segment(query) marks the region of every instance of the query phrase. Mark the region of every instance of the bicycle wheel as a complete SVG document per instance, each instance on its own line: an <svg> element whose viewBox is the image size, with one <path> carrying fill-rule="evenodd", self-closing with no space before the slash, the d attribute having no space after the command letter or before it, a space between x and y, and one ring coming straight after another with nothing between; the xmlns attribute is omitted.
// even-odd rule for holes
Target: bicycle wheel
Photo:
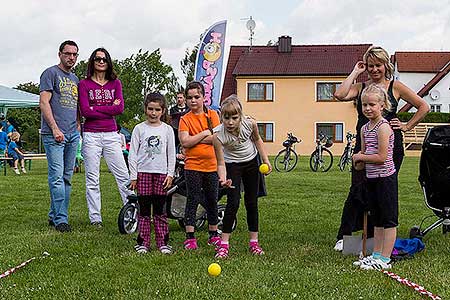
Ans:
<svg viewBox="0 0 450 300"><path fill-rule="evenodd" d="M278 153L276 157L274 163L275 165L275 169L279 172L288 172L295 168L296 165L298 161L298 157L295 151L292 149L288 150L284 149Z"/></svg>
<svg viewBox="0 0 450 300"><path fill-rule="evenodd" d="M326 148L322 148L322 153L320 156L318 151L316 150L311 154L310 161L310 167L312 171L316 172L319 170L323 172L327 172L330 169L333 162L333 156L331 152L327 149Z"/></svg>
<svg viewBox="0 0 450 300"><path fill-rule="evenodd" d="M119 231L122 234L131 234L135 232L138 226L138 222L139 206L137 203L126 203L122 208L119 213L118 219L118 223Z"/></svg>
<svg viewBox="0 0 450 300"><path fill-rule="evenodd" d="M310 168L313 172L317 172L319 164L319 154L317 150L316 150L311 154L310 159Z"/></svg>
<svg viewBox="0 0 450 300"><path fill-rule="evenodd" d="M344 152L341 157L339 161L339 163L338 165L340 170L343 171L345 170L346 166L348 163L348 148L345 148Z"/></svg>
<svg viewBox="0 0 450 300"><path fill-rule="evenodd" d="M322 148L322 153L320 161L319 167L322 172L326 172L331 168L333 161L333 156L331 152L326 148Z"/></svg>

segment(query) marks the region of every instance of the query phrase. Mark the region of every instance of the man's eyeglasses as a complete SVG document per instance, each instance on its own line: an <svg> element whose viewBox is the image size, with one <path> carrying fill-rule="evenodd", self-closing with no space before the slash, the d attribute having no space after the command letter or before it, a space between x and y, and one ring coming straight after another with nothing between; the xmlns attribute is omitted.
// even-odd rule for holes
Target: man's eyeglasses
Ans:
<svg viewBox="0 0 450 300"><path fill-rule="evenodd" d="M100 62L107 63L107 61L106 57L95 57L94 60L95 62L99 62L100 64Z"/></svg>
<svg viewBox="0 0 450 300"><path fill-rule="evenodd" d="M79 54L78 53L66 52L62 52L63 55L68 57L73 56L76 58L76 56L77 58Z"/></svg>

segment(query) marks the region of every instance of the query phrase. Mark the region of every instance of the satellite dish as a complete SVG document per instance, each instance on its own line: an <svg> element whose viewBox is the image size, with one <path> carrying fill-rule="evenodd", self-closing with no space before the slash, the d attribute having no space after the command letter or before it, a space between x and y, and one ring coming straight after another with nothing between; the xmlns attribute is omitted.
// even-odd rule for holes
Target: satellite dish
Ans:
<svg viewBox="0 0 450 300"><path fill-rule="evenodd" d="M440 97L440 92L437 90L433 90L430 92L430 96L432 100L438 100Z"/></svg>
<svg viewBox="0 0 450 300"><path fill-rule="evenodd" d="M253 31L255 29L256 25L255 21L254 20L250 18L247 22L246 25L247 29L251 31Z"/></svg>

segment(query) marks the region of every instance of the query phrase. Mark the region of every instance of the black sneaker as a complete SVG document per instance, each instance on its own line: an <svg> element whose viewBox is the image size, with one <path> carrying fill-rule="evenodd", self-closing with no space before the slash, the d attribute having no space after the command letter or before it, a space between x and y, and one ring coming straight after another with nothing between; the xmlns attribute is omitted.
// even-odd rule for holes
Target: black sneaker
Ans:
<svg viewBox="0 0 450 300"><path fill-rule="evenodd" d="M71 232L71 228L69 224L65 223L61 223L57 225L56 224L55 229L58 231L62 233L67 232Z"/></svg>
<svg viewBox="0 0 450 300"><path fill-rule="evenodd" d="M102 222L98 221L94 222L91 222L91 225L98 228L102 228Z"/></svg>
<svg viewBox="0 0 450 300"><path fill-rule="evenodd" d="M55 224L52 219L48 219L48 226L55 227Z"/></svg>

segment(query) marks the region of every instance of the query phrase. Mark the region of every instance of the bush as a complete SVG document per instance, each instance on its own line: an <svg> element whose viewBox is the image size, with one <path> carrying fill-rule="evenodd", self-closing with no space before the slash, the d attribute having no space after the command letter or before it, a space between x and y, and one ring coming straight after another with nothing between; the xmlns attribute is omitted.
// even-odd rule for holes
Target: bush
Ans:
<svg viewBox="0 0 450 300"><path fill-rule="evenodd" d="M425 117L421 122L426 123L450 123L450 113L430 112ZM410 120L414 114L415 113L405 112L400 112L399 114L398 112L398 117L402 122L406 122Z"/></svg>

